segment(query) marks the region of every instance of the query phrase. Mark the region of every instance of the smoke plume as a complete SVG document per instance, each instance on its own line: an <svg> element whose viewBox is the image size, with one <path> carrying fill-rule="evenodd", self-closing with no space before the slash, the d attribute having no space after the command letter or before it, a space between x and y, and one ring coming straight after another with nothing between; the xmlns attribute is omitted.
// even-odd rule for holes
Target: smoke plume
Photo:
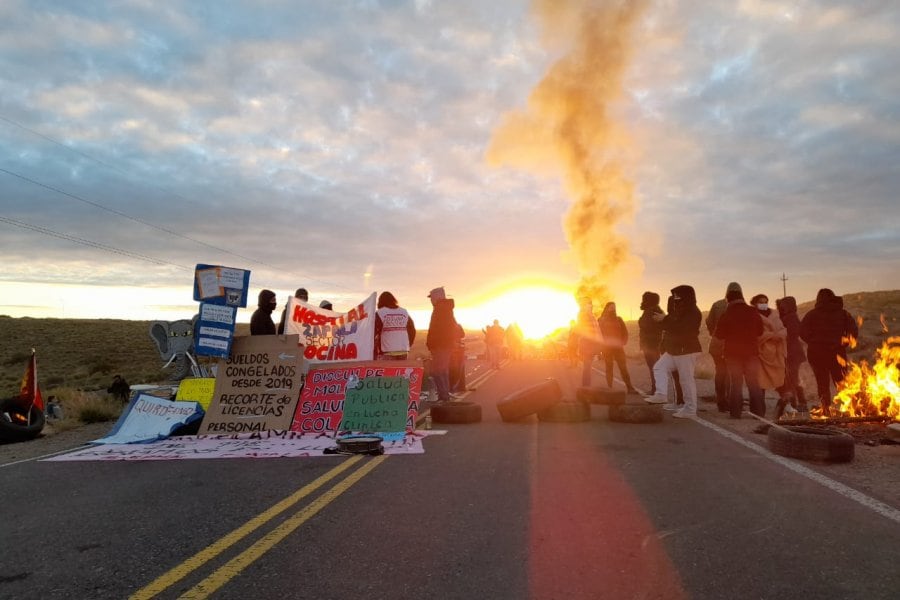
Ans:
<svg viewBox="0 0 900 600"><path fill-rule="evenodd" d="M551 52L562 46L563 54L531 92L525 109L507 114L494 134L486 157L493 166L508 165L535 171L545 171L549 165L562 174L566 191L573 203L564 219L565 233L581 277L578 295L595 299L595 306L608 298L607 286L611 276L630 256L628 241L616 230L617 223L632 214L634 207L634 186L624 171L624 156L629 144L627 133L614 121L610 105L623 96L623 78L633 49L632 30L646 3L642 1L614 0L534 0L533 9L543 28L545 44Z"/></svg>

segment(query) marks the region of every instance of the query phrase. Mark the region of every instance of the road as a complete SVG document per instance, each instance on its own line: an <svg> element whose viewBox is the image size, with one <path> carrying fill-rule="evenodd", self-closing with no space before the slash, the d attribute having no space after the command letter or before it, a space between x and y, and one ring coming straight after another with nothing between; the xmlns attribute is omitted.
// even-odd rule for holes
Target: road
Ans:
<svg viewBox="0 0 900 600"><path fill-rule="evenodd" d="M5 517L0 525L0 598L310 598L570 599L585 598L900 598L900 499L865 495L829 478L827 471L778 457L726 430L702 413L697 421L666 418L662 424L633 425L608 422L605 407L594 406L588 423L501 422L494 405L509 393L552 375L571 393L581 373L561 362L524 360L474 379L478 387L465 399L482 404L484 419L479 424L441 426L448 434L425 439L425 455L251 460L245 459L142 462L20 462L0 470L0 504Z"/></svg>

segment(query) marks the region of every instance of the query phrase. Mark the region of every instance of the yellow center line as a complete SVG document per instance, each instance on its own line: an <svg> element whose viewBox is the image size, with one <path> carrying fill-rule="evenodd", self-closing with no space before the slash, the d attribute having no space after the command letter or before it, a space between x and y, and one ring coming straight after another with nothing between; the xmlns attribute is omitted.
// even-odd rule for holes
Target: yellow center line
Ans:
<svg viewBox="0 0 900 600"><path fill-rule="evenodd" d="M247 549L224 565L194 587L180 596L178 600L199 600L207 598L294 531L385 460L387 456L382 455L373 459L286 520Z"/></svg>
<svg viewBox="0 0 900 600"><path fill-rule="evenodd" d="M175 567L132 595L129 600L149 600L157 595L227 549L231 546L329 481L361 460L363 456L357 455L348 459L249 521Z"/></svg>

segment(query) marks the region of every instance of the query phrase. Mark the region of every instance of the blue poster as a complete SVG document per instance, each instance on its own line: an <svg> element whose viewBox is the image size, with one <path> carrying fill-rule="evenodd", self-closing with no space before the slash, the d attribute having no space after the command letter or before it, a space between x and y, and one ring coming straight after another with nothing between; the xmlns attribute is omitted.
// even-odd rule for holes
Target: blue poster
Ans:
<svg viewBox="0 0 900 600"><path fill-rule="evenodd" d="M194 281L194 300L200 301L200 312L196 327L194 348L197 355L225 358L229 357L235 328L237 308L246 307L250 275L248 270L212 265L196 264Z"/></svg>

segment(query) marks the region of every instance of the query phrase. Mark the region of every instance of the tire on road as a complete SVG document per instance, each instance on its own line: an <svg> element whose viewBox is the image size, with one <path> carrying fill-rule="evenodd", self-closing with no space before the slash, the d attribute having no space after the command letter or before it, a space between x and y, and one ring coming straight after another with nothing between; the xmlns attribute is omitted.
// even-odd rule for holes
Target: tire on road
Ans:
<svg viewBox="0 0 900 600"><path fill-rule="evenodd" d="M582 402L607 406L625 404L627 399L627 392L623 390L608 390L590 387L579 387L576 391L576 399Z"/></svg>
<svg viewBox="0 0 900 600"><path fill-rule="evenodd" d="M45 417L43 411L36 406L32 406L27 410L18 405L16 399L8 399L0 403L0 441L7 442L19 442L34 439L41 433L45 423ZM5 415L9 415L10 421L7 420Z"/></svg>
<svg viewBox="0 0 900 600"><path fill-rule="evenodd" d="M848 462L854 459L855 453L855 439L850 435L837 429L802 426L772 426L767 433L768 448L774 453L782 456L804 460L824 462Z"/></svg>
<svg viewBox="0 0 900 600"><path fill-rule="evenodd" d="M554 405L537 413L538 419L544 422L582 422L589 421L591 417L590 405L583 402L575 401L562 401Z"/></svg>
<svg viewBox="0 0 900 600"><path fill-rule="evenodd" d="M631 404L609 405L609 420L613 422L641 424L658 423L663 421L663 410L661 405L654 405L644 403L640 404Z"/></svg>
<svg viewBox="0 0 900 600"><path fill-rule="evenodd" d="M473 402L450 402L438 404L430 408L430 413L433 423L448 424L463 424L476 423L482 421L482 410L481 406Z"/></svg>
<svg viewBox="0 0 900 600"><path fill-rule="evenodd" d="M562 392L558 381L553 378L549 378L543 382L511 394L506 397L496 405L501 418L505 422L516 421L549 408L561 401L562 397Z"/></svg>

